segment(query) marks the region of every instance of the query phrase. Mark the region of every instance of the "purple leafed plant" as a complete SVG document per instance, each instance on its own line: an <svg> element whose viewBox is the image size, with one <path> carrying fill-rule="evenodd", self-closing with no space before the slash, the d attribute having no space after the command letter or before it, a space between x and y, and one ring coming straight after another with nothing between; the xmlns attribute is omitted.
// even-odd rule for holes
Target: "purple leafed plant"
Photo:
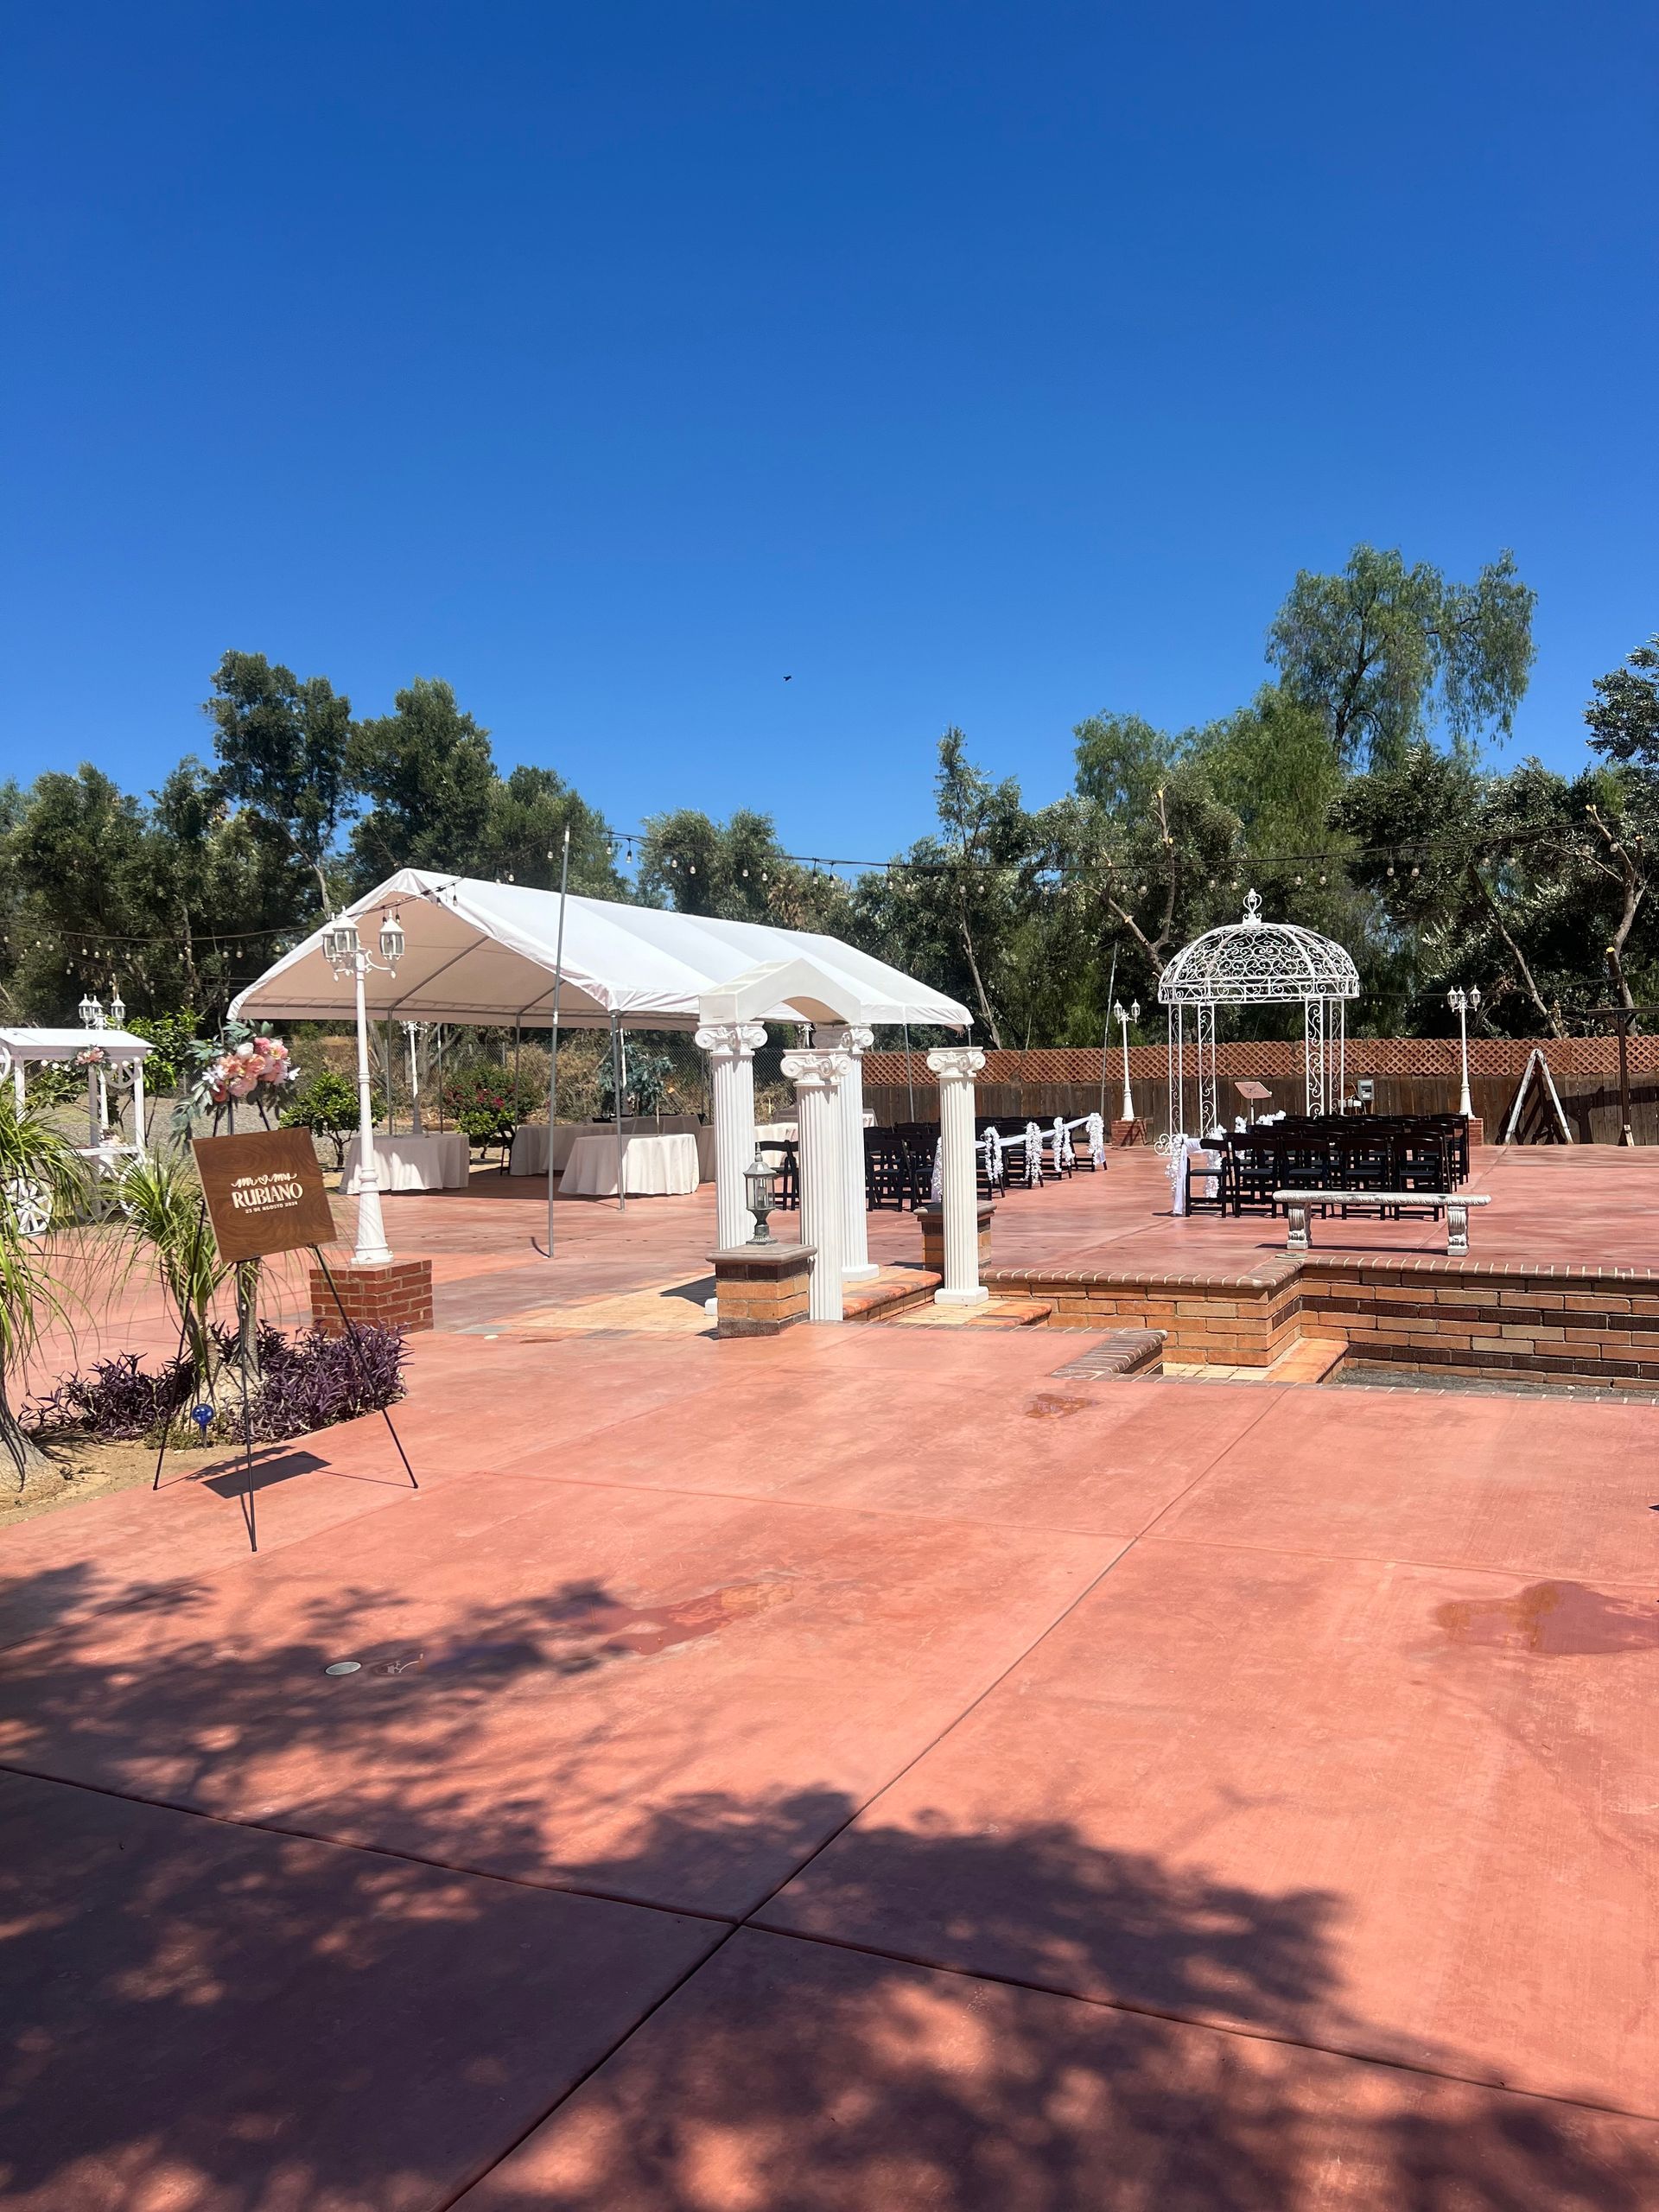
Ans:
<svg viewBox="0 0 1659 2212"><path fill-rule="evenodd" d="M308 1329L290 1337L266 1323L258 1332L259 1382L251 1395L248 1413L254 1441L285 1440L391 1405L404 1396L402 1332L373 1326L360 1328L355 1343ZM192 1404L198 1392L190 1362L174 1360L157 1375L145 1370L132 1352L95 1363L89 1373L73 1373L29 1408L28 1425L36 1431L73 1431L110 1441L150 1440ZM240 1442L243 1414L232 1364L238 1339L233 1329L215 1330L229 1370L221 1389L220 1418L200 1434L202 1442Z"/></svg>
<svg viewBox="0 0 1659 2212"><path fill-rule="evenodd" d="M25 1417L29 1427L41 1430L74 1430L113 1441L140 1440L155 1433L188 1403L194 1394L189 1363L171 1360L158 1376L141 1368L137 1354L124 1353L94 1363L89 1373L73 1373L29 1408Z"/></svg>

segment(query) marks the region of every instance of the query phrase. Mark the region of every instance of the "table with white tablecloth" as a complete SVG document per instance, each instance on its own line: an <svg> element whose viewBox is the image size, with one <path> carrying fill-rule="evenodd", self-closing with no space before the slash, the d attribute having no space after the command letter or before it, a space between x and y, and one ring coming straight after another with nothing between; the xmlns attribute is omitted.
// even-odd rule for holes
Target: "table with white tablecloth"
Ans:
<svg viewBox="0 0 1659 2212"><path fill-rule="evenodd" d="M520 1125L514 1132L508 1169L510 1176L545 1176L548 1171L549 1127L543 1122ZM624 1135L688 1134L708 1138L712 1147L712 1128L701 1124L695 1115L624 1117L622 1127ZM564 1173L572 1145L582 1136L614 1135L613 1123L591 1122L584 1123L558 1122L552 1129L553 1168L556 1175ZM713 1175L711 1164L705 1176ZM712 1148L708 1156L712 1164Z"/></svg>
<svg viewBox="0 0 1659 2212"><path fill-rule="evenodd" d="M373 1139L378 1189L384 1193L467 1188L470 1172L470 1145L464 1133L451 1131L419 1135L391 1135L378 1131ZM345 1150L340 1186L342 1195L356 1195L360 1154L359 1137L353 1137Z"/></svg>
<svg viewBox="0 0 1659 2212"><path fill-rule="evenodd" d="M624 1135L621 1143L626 1196L692 1194L702 1179L697 1135L690 1131L667 1135ZM613 1135L581 1134L572 1146L559 1186L561 1196L616 1197L618 1141Z"/></svg>

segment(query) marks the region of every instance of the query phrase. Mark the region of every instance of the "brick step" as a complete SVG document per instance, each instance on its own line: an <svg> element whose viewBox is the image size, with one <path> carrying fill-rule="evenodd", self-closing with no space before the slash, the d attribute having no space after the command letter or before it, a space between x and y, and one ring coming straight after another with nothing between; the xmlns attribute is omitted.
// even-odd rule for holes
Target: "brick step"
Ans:
<svg viewBox="0 0 1659 2212"><path fill-rule="evenodd" d="M898 1325L916 1327L1009 1330L1046 1325L1052 1316L1052 1306L1029 1300L991 1300L975 1306L942 1306L932 1304L930 1292L927 1302L899 1314L882 1317L895 1320Z"/></svg>
<svg viewBox="0 0 1659 2212"><path fill-rule="evenodd" d="M843 1286L842 1319L846 1323L886 1321L918 1306L931 1307L932 1295L943 1277L923 1268L884 1268L880 1275L867 1282Z"/></svg>
<svg viewBox="0 0 1659 2212"><path fill-rule="evenodd" d="M1052 1371L1057 1379L1087 1379L1138 1375L1156 1375L1162 1372L1166 1333L1158 1330L1125 1329L1109 1332Z"/></svg>

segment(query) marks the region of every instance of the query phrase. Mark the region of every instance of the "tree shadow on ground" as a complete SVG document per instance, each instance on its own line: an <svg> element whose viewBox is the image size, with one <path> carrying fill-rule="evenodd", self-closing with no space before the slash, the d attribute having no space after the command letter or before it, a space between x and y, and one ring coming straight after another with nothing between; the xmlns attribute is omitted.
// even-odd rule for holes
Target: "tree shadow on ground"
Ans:
<svg viewBox="0 0 1659 2212"><path fill-rule="evenodd" d="M477 2183L464 2212L1294 2212L1381 2206L1408 2212L1639 2212L1659 2198L1659 2128L1459 2082L1456 2051L1424 2052L1424 2071L1333 2056L1377 2041L1341 1986L1341 1897L1318 1891L1255 1891L1141 1854L1099 1848L1059 1821L983 1834L861 1821L858 1880L870 1896L950 1898L951 1942L969 1953L1019 1952L1061 1980L1068 1959L1109 1955L1116 2002L1107 2005L702 1916L605 1900L683 1897L690 1871L798 1867L857 1809L833 1789L677 1796L665 1734L663 1771L621 1847L550 1871L548 1828L580 1782L581 1746L549 1737L546 1782L485 1807L460 1768L505 1694L651 1664L659 1618L589 1583L449 1618L436 1668L395 1636L345 1694L320 1677L321 1640L226 1662L220 1628L167 1645L164 1678L81 1629L9 1656L32 1675L15 1763L98 1768L99 1788L12 1773L0 1779L0 1989L13 2067L0 2101L0 2208L23 2212L441 2212ZM286 1834L257 1796L270 1755L376 1769L365 1802L399 1796L396 1852ZM179 1746L175 1806L207 1791L244 1810L219 1819L120 1796L139 1737ZM517 1879L462 1872L480 1831ZM721 1630L688 1601L691 1637Z"/></svg>

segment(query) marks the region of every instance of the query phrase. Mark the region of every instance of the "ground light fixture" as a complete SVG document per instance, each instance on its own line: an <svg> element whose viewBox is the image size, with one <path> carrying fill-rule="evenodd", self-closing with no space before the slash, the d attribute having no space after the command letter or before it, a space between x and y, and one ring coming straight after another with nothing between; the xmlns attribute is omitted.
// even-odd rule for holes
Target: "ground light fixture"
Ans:
<svg viewBox="0 0 1659 2212"><path fill-rule="evenodd" d="M380 957L377 958L363 946L355 921L346 916L336 916L322 934L322 949L338 980L351 975L354 982L357 1034L357 1076L359 1099L358 1230L352 1265L359 1266L385 1263L393 1257L386 1239L381 1205L378 1168L375 1155L365 984L370 971L394 974L405 949L405 937L394 915L384 917L378 939Z"/></svg>
<svg viewBox="0 0 1659 2212"><path fill-rule="evenodd" d="M758 1153L744 1175L747 1207L754 1217L756 1227L749 1241L754 1244L767 1244L772 1242L768 1227L768 1216L775 1207L779 1171L766 1163Z"/></svg>

